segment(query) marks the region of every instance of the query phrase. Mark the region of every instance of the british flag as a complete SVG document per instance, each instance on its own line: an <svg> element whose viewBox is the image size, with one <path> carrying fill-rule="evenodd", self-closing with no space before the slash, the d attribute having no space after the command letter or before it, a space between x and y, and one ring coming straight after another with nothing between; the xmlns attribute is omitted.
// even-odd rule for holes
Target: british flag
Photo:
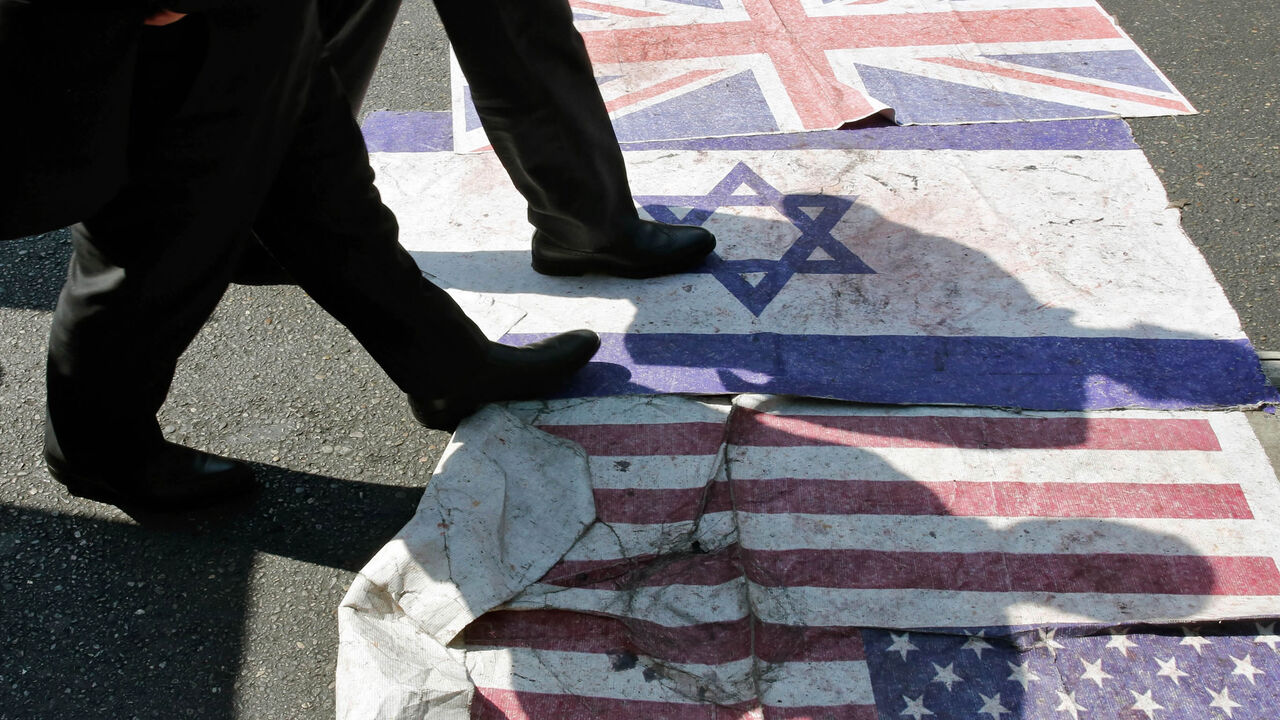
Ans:
<svg viewBox="0 0 1280 720"><path fill-rule="evenodd" d="M596 67L597 79L621 142L831 129L879 112L903 124L933 124L1181 114L1195 111L1094 1L1062 0L573 0L576 17ZM488 145L455 65L455 134L458 150L475 150Z"/></svg>

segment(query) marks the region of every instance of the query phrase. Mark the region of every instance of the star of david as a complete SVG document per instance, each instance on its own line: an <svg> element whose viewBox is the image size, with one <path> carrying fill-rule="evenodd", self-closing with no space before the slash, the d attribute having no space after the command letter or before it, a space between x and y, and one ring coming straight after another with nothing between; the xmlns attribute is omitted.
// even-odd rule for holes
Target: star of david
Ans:
<svg viewBox="0 0 1280 720"><path fill-rule="evenodd" d="M830 274L834 275L871 274L875 272L831 234L834 227L853 205L855 197L817 194L783 194L740 161L706 196L637 196L636 200L653 219L660 222L702 226L718 208L760 206L773 207L800 231L800 235L779 258L726 259L714 251L697 272L709 273L754 315L760 316L795 274ZM690 208L681 217L673 208ZM761 276L754 284L747 279L750 275ZM814 257L820 250L826 257ZM750 193L739 192L743 188L749 189Z"/></svg>

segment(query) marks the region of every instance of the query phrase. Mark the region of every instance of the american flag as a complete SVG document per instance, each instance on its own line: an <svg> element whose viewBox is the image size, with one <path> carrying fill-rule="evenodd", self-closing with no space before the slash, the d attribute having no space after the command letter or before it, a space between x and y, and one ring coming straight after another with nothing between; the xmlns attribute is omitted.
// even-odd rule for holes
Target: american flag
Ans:
<svg viewBox="0 0 1280 720"><path fill-rule="evenodd" d="M828 129L888 110L900 124L932 124L1178 114L1195 111L1095 2L1075 0L898 0L837 2L795 0L571 0L607 105L622 142ZM488 145L461 76L454 67L456 149L473 151Z"/></svg>
<svg viewBox="0 0 1280 720"><path fill-rule="evenodd" d="M760 643L773 639L758 625L753 638L756 656L773 683L781 664L802 665L804 702L829 699L856 700L838 705L775 705L746 702L694 703L687 697L676 702L601 695L585 696L480 687L470 714L478 720L624 718L756 718L798 720L874 720L906 717L915 720L1032 720L1102 718L1273 720L1280 715L1280 641L1275 622L1247 621L1195 626L1166 626L1019 628L969 628L954 632L847 629L824 636L812 631L804 639L809 650L803 656ZM646 653L656 641L636 623L555 611L493 612L472 627L467 637L473 654L541 652L544 664L558 654L596 658L605 662L556 669L607 676L635 671L649 684L665 681L652 666L668 666L674 659L716 659L711 648L655 657ZM748 658L751 646L741 631L736 654ZM704 636L685 632L683 641L707 641Z"/></svg>
<svg viewBox="0 0 1280 720"><path fill-rule="evenodd" d="M565 401L529 414L542 430L579 443L588 452L598 520L552 570L501 609L480 617L465 633L466 667L475 686L474 718L939 718L1276 718L1280 641L1271 618L1280 615L1280 574L1273 528L1280 489L1242 414L1125 412L1029 415L988 410L860 407L744 395L732 404L668 397ZM1205 618L1255 618L1244 625L1208 623Z"/></svg>

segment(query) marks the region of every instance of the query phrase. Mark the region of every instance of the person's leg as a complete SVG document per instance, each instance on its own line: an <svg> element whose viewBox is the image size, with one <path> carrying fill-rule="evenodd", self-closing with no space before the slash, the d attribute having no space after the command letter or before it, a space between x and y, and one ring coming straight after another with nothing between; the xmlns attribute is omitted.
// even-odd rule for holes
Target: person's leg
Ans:
<svg viewBox="0 0 1280 720"><path fill-rule="evenodd" d="M316 53L318 33L306 2L283 0L254 22L194 15L168 27L147 29L140 44L130 131L130 179L109 205L74 230L74 251L67 280L53 316L47 371L46 455L53 475L77 493L113 502L168 509L202 504L245 491L252 481L248 467L164 442L154 417L167 393L178 358L214 308L227 285L242 233L248 228L279 161L288 127L292 124Z"/></svg>
<svg viewBox="0 0 1280 720"><path fill-rule="evenodd" d="M317 71L305 109L274 185L253 226L262 243L309 295L337 320L347 326L394 381L411 394L443 395L452 382L467 379L477 366L487 339L445 292L427 280L410 255L399 244L396 217L380 200L362 137L342 97L336 79L326 70Z"/></svg>
<svg viewBox="0 0 1280 720"><path fill-rule="evenodd" d="M507 348L490 343L447 293L427 280L410 255L399 245L396 218L380 199L361 133L350 113L336 75L322 62L313 82L305 110L273 188L254 225L260 240L305 291L349 330L412 401L419 420L432 427L449 430L484 401L543 395L563 382L593 355L599 341L592 333L573 334L537 348Z"/></svg>
<svg viewBox="0 0 1280 720"><path fill-rule="evenodd" d="M631 197L625 165L581 36L572 24L572 12L566 0L434 0L486 132L515 185L529 203L529 220L534 226L533 265L540 273L572 275L599 272L632 277L647 277L685 270L699 263L715 246L713 235L701 228L665 225L639 219Z"/></svg>
<svg viewBox="0 0 1280 720"><path fill-rule="evenodd" d="M695 267L715 246L714 237L703 228L667 225L640 219L631 200L625 165L584 48L565 0L436 0L436 5L468 82L483 125L513 182L529 204L529 217L535 229L533 248L534 269L551 275L599 272L645 278ZM327 38L324 54L333 64L353 113L361 105L401 0L319 0L320 13ZM256 243L250 242L233 280L247 285L297 282Z"/></svg>
<svg viewBox="0 0 1280 720"><path fill-rule="evenodd" d="M565 0L436 0L436 6L489 139L521 194L528 200L530 220L535 227L565 243L589 250L608 246L615 228L636 217L624 162L580 35L573 26L571 10Z"/></svg>
<svg viewBox="0 0 1280 720"><path fill-rule="evenodd" d="M139 208L154 198L124 195L90 222L73 228L74 250L67 279L53 316L47 367L47 403L45 455L54 476L77 494L118 504L133 502L156 509L202 505L247 489L251 476L243 466L165 443L155 417L168 392L178 358L215 307L228 282L227 270L234 256L235 244L212 242L210 237L178 237L136 224Z"/></svg>
<svg viewBox="0 0 1280 720"><path fill-rule="evenodd" d="M337 74L353 114L361 107L401 4L401 0L318 0L322 31L326 39L324 55Z"/></svg>

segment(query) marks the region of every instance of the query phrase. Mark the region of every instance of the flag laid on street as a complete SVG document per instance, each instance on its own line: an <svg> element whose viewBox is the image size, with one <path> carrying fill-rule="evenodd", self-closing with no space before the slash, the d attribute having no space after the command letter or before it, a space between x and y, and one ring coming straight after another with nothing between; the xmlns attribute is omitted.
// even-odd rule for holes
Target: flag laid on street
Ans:
<svg viewBox="0 0 1280 720"><path fill-rule="evenodd" d="M1050 409L1239 407L1275 398L1233 311L1200 254L1179 227L1179 216L1122 120L1103 120L948 127L917 126L640 144L625 152L636 202L648 218L706 226L720 238L715 253L696 271L641 282L604 277L552 278L531 271L525 206L493 155L430 152L443 144L421 116L383 115L366 123L380 190L401 221L402 241L426 272L455 293L495 336L517 344L576 327L590 327L603 335L603 350L569 390L570 395L769 392L881 403L961 404Z"/></svg>
<svg viewBox="0 0 1280 720"><path fill-rule="evenodd" d="M884 111L903 124L937 124L1179 114L1195 111L1097 4L1091 0L870 0L847 2L796 0L572 0L577 22L591 55L604 99L621 142L830 129ZM455 140L460 151L488 146L461 74L454 65Z"/></svg>
<svg viewBox="0 0 1280 720"><path fill-rule="evenodd" d="M463 585L484 589L486 600L462 590L448 606L472 609L470 625L433 638L473 687L469 703L435 715L431 702L409 703L406 717L541 718L1006 718L1272 718L1280 705L1275 617L1280 616L1280 537L1275 533L1280 487L1243 414L1131 411L1032 414L973 409L875 408L745 395L731 403L666 396L513 404L510 412L534 428L584 449L596 520L588 525L551 519L580 504L545 496L546 512L513 512L549 476L512 472L501 456L541 457L521 450L536 437L511 425L463 425L415 520L372 562L344 602L344 652L369 653L369 627L401 628L399 643L379 640L377 672L363 664L349 695L428 692L400 672L423 664L424 630L443 625L418 609L426 602L422 570L394 573L395 568L450 568ZM542 576L496 606L485 573L501 564L462 560L476 549L438 540L457 522L485 524L489 512L504 512L503 531L483 543L513 554L530 545L567 548ZM496 482L513 502L475 505L470 496ZM448 471L469 444L480 443L467 474ZM580 494L566 478L556 475L557 493ZM458 505L440 513L440 497Z"/></svg>

